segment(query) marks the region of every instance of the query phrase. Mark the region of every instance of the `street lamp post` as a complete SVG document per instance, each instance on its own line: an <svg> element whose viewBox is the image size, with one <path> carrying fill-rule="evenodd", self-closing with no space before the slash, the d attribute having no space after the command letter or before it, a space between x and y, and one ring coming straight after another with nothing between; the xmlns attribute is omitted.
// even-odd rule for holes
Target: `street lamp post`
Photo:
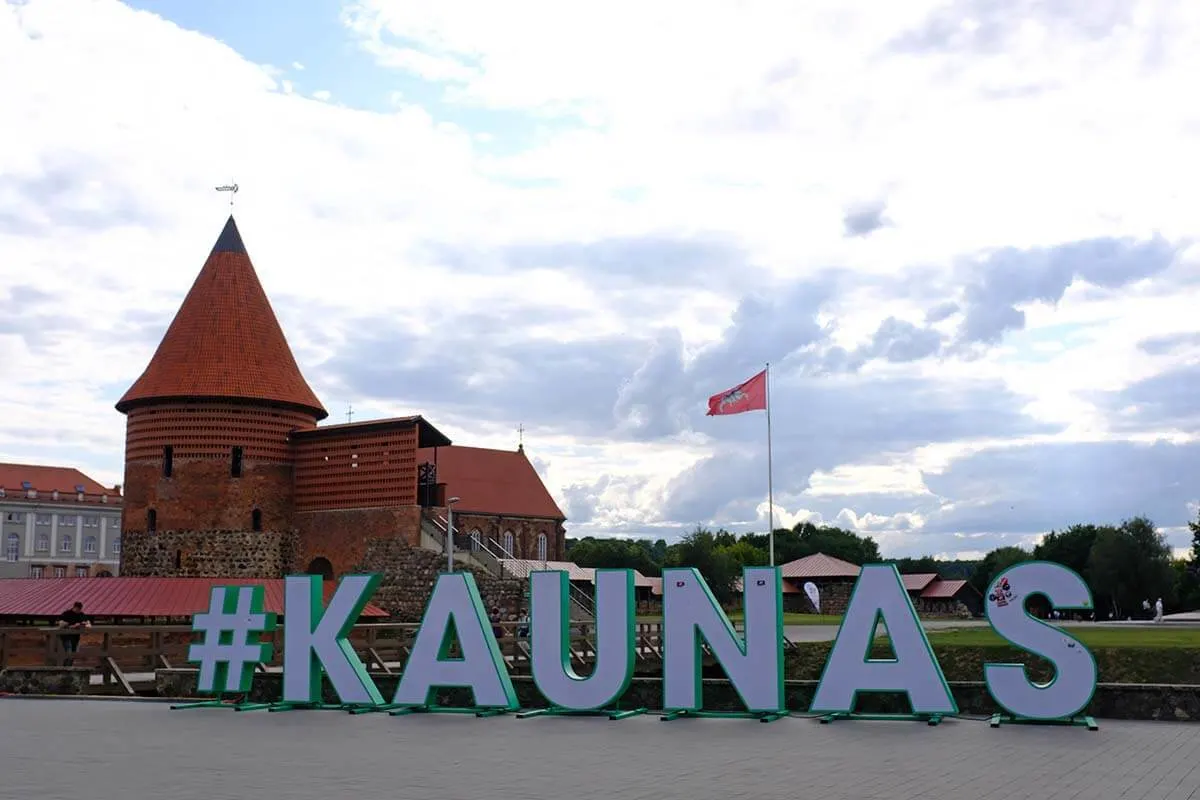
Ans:
<svg viewBox="0 0 1200 800"><path fill-rule="evenodd" d="M454 549L453 538L454 534L453 511L453 507L455 503L459 502L460 498L456 496L447 499L447 523L446 542L447 572L454 572Z"/></svg>

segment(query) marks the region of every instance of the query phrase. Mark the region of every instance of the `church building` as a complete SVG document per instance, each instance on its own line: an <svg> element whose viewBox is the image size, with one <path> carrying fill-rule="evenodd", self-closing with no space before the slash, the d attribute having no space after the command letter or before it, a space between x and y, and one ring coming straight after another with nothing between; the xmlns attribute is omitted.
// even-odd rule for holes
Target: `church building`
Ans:
<svg viewBox="0 0 1200 800"><path fill-rule="evenodd" d="M234 219L230 217L148 366L115 406L127 418L121 564L121 575L272 578L303 571L335 577L360 568L372 546L383 540L432 551L444 547L448 502L453 504L456 542L463 558L482 566L505 559L560 560L564 555L565 519L521 447L511 451L458 446L421 415L322 425L328 414L302 374L255 271Z"/></svg>

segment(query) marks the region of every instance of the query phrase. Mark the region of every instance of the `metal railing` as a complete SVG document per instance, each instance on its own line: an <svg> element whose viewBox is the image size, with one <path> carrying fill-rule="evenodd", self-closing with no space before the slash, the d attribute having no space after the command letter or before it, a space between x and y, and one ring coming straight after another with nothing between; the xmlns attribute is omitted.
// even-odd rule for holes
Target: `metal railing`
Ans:
<svg viewBox="0 0 1200 800"><path fill-rule="evenodd" d="M515 574L509 574L504 565L505 560L520 560L501 543L494 538L469 534L456 533L451 537L455 553L466 553L490 573L499 577L520 578ZM595 606L593 598L571 582L569 588L569 597L572 604L587 619L595 619ZM440 514L430 514L425 517L432 523L426 530L444 552L445 546L445 538L448 532L448 520Z"/></svg>

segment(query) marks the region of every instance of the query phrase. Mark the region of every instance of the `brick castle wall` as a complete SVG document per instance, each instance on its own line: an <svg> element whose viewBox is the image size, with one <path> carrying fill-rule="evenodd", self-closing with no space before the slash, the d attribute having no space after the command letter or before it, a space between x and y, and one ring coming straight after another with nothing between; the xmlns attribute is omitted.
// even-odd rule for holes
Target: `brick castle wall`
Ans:
<svg viewBox="0 0 1200 800"><path fill-rule="evenodd" d="M420 546L421 508L415 505L396 508L376 508L307 512L300 512L293 515L299 535L299 568L304 571L315 559L324 558L331 563L335 577L351 571L367 557L368 547L377 540L394 539L406 546Z"/></svg>
<svg viewBox="0 0 1200 800"><path fill-rule="evenodd" d="M296 509L302 511L407 506L417 504L417 430L414 424L405 428L370 432L353 429L322 433L320 429L295 437L294 449Z"/></svg>
<svg viewBox="0 0 1200 800"><path fill-rule="evenodd" d="M444 556L432 551L411 547L398 540L377 539L371 542L365 551L363 558L351 571L359 573L381 573L384 579L371 602L388 611L396 621L420 622L438 575L445 570ZM500 608L510 615L518 615L525 604L526 581L495 578L482 571L459 565L455 570L473 572L486 609Z"/></svg>
<svg viewBox="0 0 1200 800"><path fill-rule="evenodd" d="M148 525L148 510L155 509L157 530L187 529L250 530L253 526L253 511L260 510L262 530L290 529L292 525L292 470L286 465L243 462L242 478L230 478L230 458L180 463L177 458L171 478L161 478L161 466L132 463L125 465L126 491L122 517L124 529L146 529Z"/></svg>
<svg viewBox="0 0 1200 800"><path fill-rule="evenodd" d="M233 402L165 403L129 411L126 427L126 457L123 529L142 530L149 528L148 511L155 510L157 530L206 529L250 530L254 511L260 511L262 530L291 530L294 478L289 433L315 426L312 414ZM241 448L241 477L232 475L234 448ZM171 447L171 476L164 475L165 447Z"/></svg>
<svg viewBox="0 0 1200 800"><path fill-rule="evenodd" d="M154 532L123 531L120 573L125 576L162 577L280 578L303 571L303 567L298 565L299 539L294 532L255 532L242 530L164 531Z"/></svg>

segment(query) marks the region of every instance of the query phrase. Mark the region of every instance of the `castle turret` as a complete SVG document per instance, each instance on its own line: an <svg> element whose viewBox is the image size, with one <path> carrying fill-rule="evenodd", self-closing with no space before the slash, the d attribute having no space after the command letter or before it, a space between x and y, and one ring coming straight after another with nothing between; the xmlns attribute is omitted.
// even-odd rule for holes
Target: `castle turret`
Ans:
<svg viewBox="0 0 1200 800"><path fill-rule="evenodd" d="M115 406L127 416L123 530L151 532L170 530L286 530L292 528L293 468L289 432L314 428L327 413L301 373L250 260L234 219L230 217L148 366Z"/></svg>

